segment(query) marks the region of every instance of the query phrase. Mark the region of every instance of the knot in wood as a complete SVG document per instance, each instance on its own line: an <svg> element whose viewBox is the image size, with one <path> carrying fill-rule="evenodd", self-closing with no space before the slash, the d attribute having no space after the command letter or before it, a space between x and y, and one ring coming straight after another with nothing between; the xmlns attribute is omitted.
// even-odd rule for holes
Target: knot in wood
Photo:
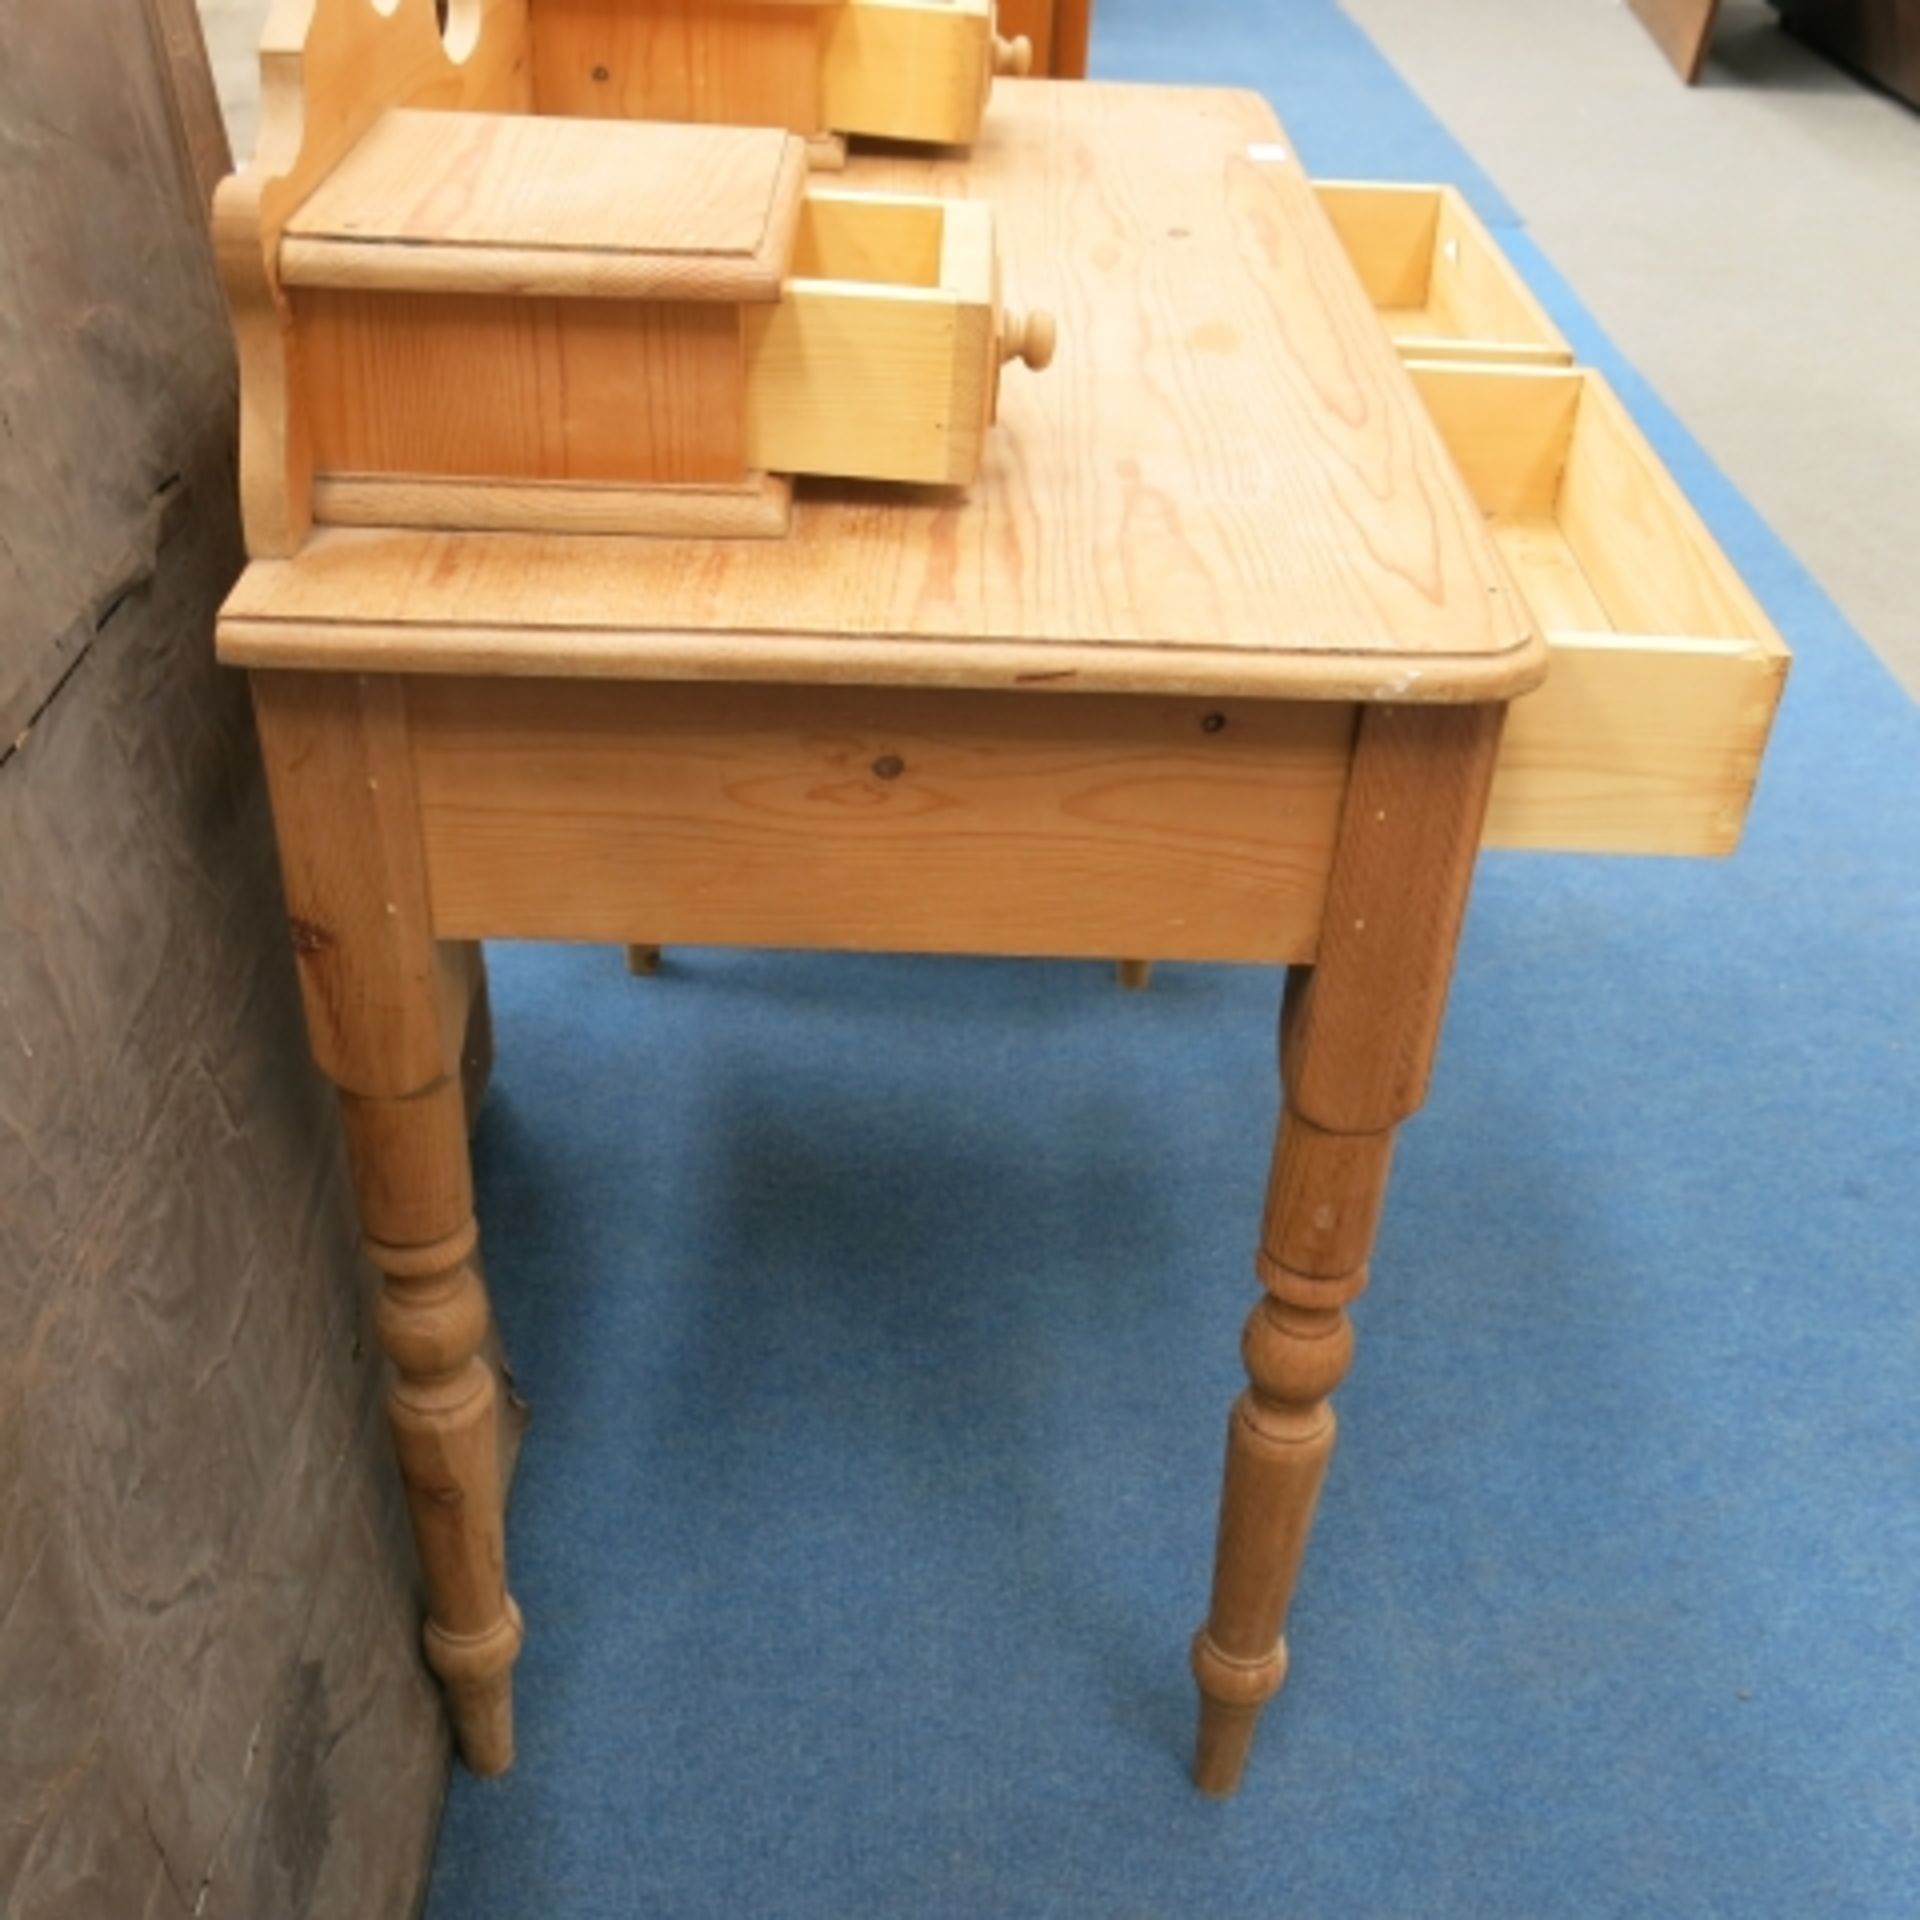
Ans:
<svg viewBox="0 0 1920 1920"><path fill-rule="evenodd" d="M505 1674L514 1664L524 1639L524 1625L517 1605L510 1596L503 1596L504 1610L492 1624L476 1632L458 1634L432 1619L425 1624L423 1635L425 1656L430 1667L449 1687L480 1685Z"/></svg>

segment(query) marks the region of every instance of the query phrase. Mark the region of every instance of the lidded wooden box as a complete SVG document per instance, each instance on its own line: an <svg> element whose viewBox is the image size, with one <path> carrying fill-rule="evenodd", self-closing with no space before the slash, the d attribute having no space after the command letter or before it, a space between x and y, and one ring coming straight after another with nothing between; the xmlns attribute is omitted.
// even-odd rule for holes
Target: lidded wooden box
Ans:
<svg viewBox="0 0 1920 1920"><path fill-rule="evenodd" d="M252 166L222 185L215 221L241 351L244 495L250 546L258 556L296 551L310 522L494 530L770 534L785 530L791 475L965 486L977 473L1005 358L1043 366L1052 354L1052 321L1002 307L992 212L984 203L849 192L809 177L805 139L787 130L532 114L511 41L460 48L458 0L444 36L405 0L383 16L370 0L307 0L307 26L279 64L268 46L262 141Z"/></svg>

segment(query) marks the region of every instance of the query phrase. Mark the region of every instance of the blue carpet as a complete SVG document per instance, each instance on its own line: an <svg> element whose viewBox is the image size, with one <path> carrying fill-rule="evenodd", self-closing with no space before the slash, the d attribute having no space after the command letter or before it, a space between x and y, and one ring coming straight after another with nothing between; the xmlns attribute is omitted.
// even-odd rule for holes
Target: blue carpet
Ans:
<svg viewBox="0 0 1920 1920"><path fill-rule="evenodd" d="M434 1920L655 1916L1909 1916L1920 1909L1920 1179L1920 717L1800 568L1618 358L1520 230L1504 237L1588 359L1606 367L1796 648L1798 664L1745 850L1725 865L1494 857L1483 867L1433 1102L1405 1136L1335 1464L1292 1628L1295 1670L1235 1803L1204 1802L1184 1782L1192 1708L1184 1645L1203 1607L1219 1456L1273 1106L1273 974L1170 966L1138 997L1095 967L676 952L662 981L635 984L610 950L495 949L501 1067L477 1149L490 1272L510 1349L535 1411L511 1518L514 1583L528 1615L518 1771L499 1783L455 1775L429 1906ZM1237 81L1270 94L1315 171L1463 179L1496 221L1513 215L1347 19L1322 0L1101 0L1097 62L1109 74Z"/></svg>

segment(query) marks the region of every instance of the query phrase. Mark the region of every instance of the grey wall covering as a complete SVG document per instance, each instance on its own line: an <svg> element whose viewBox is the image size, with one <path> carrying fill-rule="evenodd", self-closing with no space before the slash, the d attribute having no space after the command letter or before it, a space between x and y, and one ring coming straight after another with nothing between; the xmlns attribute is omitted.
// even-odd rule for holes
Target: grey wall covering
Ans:
<svg viewBox="0 0 1920 1920"><path fill-rule="evenodd" d="M240 564L232 472L233 380L227 332L198 201L220 145L189 0L0 0L0 1456L0 1912L10 1920L406 1915L417 1903L447 1761L441 1712L418 1658L414 1565L379 1405L381 1383L329 1096L307 1066L244 684L212 664L212 614ZM190 84L169 90L170 55Z"/></svg>

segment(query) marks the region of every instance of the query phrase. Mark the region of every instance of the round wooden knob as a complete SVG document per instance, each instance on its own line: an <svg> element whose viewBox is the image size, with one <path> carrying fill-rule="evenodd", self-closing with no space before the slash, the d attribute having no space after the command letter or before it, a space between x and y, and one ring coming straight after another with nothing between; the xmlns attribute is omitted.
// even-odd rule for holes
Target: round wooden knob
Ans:
<svg viewBox="0 0 1920 1920"><path fill-rule="evenodd" d="M1017 359L1035 372L1046 368L1054 357L1057 341L1057 329L1054 317L1044 310L1035 310L1023 316L1012 312L1003 313L999 345L1000 358L1003 363Z"/></svg>
<svg viewBox="0 0 1920 1920"><path fill-rule="evenodd" d="M1025 77L1031 73L1033 62L1033 47L1030 38L1024 34L1016 36L1010 40L996 34L993 43L993 71L998 76Z"/></svg>

